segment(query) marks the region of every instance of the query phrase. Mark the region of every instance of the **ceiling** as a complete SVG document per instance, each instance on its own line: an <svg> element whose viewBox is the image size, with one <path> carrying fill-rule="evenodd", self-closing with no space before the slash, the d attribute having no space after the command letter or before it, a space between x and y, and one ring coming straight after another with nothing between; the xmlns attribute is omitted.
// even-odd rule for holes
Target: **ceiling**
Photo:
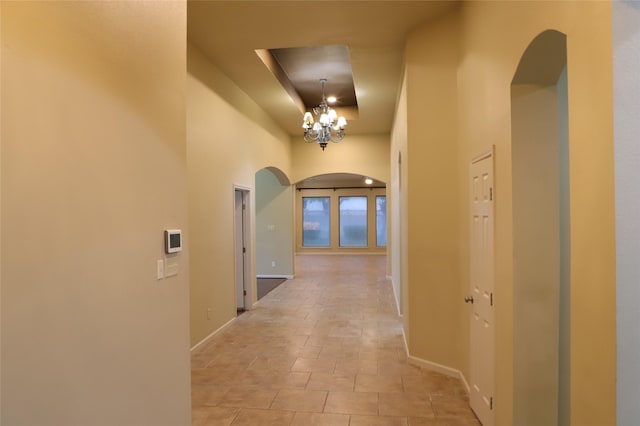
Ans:
<svg viewBox="0 0 640 426"><path fill-rule="evenodd" d="M352 107L357 108L357 103L350 60L348 47L344 45L301 47L275 49L269 50L275 61L279 70L271 70L285 88L291 84L295 90L295 94L289 93L293 98L299 97L304 105L304 111L308 111L312 108L318 106L322 100L322 82L318 80L318 75L325 75L326 97L334 96L337 100L329 102L332 108Z"/></svg>
<svg viewBox="0 0 640 426"><path fill-rule="evenodd" d="M317 90L320 95L320 78L328 78L326 96L331 95L333 81L337 85L345 75L331 75L331 67L318 64L318 52L323 52L325 46L346 45L350 59L358 111L356 119L348 117L347 134L370 133L389 133L402 74L402 61L405 36L411 29L446 13L459 5L456 1L244 1L229 1L189 1L187 23L189 42L194 45L274 119L287 133L303 135L301 129L303 102L266 67L255 51L307 47L314 48L305 56L296 57L293 66L297 75L303 75L307 81L317 81ZM335 86L337 92L343 90Z"/></svg>

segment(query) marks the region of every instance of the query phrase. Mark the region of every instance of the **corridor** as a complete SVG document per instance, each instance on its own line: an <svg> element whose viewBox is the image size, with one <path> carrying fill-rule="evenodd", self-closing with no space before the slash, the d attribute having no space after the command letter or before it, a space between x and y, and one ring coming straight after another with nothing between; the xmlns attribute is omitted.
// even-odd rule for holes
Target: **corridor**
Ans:
<svg viewBox="0 0 640 426"><path fill-rule="evenodd" d="M458 380L408 364L399 320L390 283L386 279L386 256L326 256L302 255L296 257L296 278L285 282L262 299L254 309L243 314L230 326L192 354L192 413L194 426L234 425L317 425L346 426L381 425L388 426L403 425L456 426L479 425L468 405L464 389Z"/></svg>

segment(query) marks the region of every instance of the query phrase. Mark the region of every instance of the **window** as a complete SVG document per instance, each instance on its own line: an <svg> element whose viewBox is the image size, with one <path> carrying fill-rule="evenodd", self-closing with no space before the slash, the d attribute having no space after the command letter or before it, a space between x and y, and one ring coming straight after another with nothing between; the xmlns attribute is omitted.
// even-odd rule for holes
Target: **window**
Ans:
<svg viewBox="0 0 640 426"><path fill-rule="evenodd" d="M387 229L386 206L386 196L376 196L376 245L379 247L387 247Z"/></svg>
<svg viewBox="0 0 640 426"><path fill-rule="evenodd" d="M339 223L340 247L367 247L367 196L359 196L351 197L341 196L339 199Z"/></svg>
<svg viewBox="0 0 640 426"><path fill-rule="evenodd" d="M295 248L298 253L371 253L381 254L387 251L387 229L386 204L387 200L385 188L301 188L296 191L296 206L295 219L296 223Z"/></svg>
<svg viewBox="0 0 640 426"><path fill-rule="evenodd" d="M330 247L330 197L303 197L303 238L302 245L305 247Z"/></svg>

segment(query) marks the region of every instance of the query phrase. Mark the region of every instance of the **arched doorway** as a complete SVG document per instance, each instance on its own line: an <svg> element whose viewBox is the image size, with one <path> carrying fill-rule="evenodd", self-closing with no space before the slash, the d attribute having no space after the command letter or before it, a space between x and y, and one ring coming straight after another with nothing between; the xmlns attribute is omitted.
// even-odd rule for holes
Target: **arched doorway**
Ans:
<svg viewBox="0 0 640 426"><path fill-rule="evenodd" d="M256 270L257 286L256 295L258 299L286 279L290 279L294 277L293 226L293 188L288 178L280 169L273 167L267 167L255 172L255 208Z"/></svg>
<svg viewBox="0 0 640 426"><path fill-rule="evenodd" d="M566 35L549 29L537 36L523 54L511 85L513 236L514 338L514 425L569 425L569 343L570 230L569 199L569 161Z"/></svg>

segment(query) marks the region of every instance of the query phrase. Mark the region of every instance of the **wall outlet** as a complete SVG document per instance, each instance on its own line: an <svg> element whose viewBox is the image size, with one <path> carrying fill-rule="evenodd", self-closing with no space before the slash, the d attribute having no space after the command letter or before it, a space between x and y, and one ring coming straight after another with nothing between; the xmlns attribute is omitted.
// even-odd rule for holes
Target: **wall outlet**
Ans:
<svg viewBox="0 0 640 426"><path fill-rule="evenodd" d="M272 261L271 264L272 267L276 267L276 261Z"/></svg>

